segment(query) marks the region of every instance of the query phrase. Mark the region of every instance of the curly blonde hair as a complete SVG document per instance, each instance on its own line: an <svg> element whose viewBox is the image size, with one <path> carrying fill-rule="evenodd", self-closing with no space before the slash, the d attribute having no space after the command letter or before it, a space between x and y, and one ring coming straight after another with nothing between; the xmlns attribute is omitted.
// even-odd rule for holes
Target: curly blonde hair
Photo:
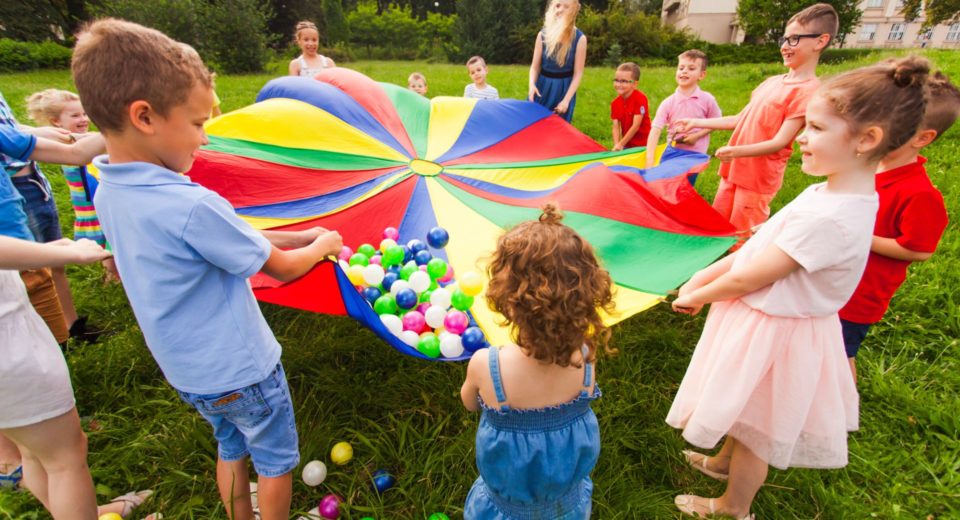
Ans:
<svg viewBox="0 0 960 520"><path fill-rule="evenodd" d="M486 294L488 306L502 314L516 344L535 359L564 367L572 365L571 356L585 344L588 348L587 362L594 361L597 346L603 346L607 352L614 352L609 346L610 331L603 322L600 310L614 312L612 281L608 272L601 267L592 246L572 229L561 222L563 217L556 204L546 204L538 220L523 222L501 236L488 268L489 285Z"/></svg>
<svg viewBox="0 0 960 520"><path fill-rule="evenodd" d="M30 119L39 125L50 125L59 118L65 108L67 103L80 100L79 96L69 91L51 88L32 94L26 99L28 115Z"/></svg>

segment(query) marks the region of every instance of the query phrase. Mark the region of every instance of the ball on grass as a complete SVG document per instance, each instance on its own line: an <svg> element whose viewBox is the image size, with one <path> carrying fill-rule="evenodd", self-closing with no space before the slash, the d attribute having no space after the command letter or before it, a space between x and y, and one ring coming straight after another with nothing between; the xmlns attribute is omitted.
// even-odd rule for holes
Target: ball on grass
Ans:
<svg viewBox="0 0 960 520"><path fill-rule="evenodd" d="M334 445L330 454L331 461L338 465L344 465L352 459L353 455L353 448L347 441L343 441Z"/></svg>
<svg viewBox="0 0 960 520"><path fill-rule="evenodd" d="M322 461L316 460L312 460L305 465L302 471L302 478L305 484L312 487L315 487L319 485L326 479L327 473L327 467Z"/></svg>

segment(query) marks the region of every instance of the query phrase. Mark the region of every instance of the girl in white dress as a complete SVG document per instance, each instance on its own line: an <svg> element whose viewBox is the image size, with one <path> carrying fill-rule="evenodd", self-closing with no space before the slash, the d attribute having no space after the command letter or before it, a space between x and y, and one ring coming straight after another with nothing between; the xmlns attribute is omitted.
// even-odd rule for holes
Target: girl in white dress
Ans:
<svg viewBox="0 0 960 520"><path fill-rule="evenodd" d="M336 67L335 61L318 53L319 45L319 32L315 24L309 21L301 21L295 27L295 41L301 50L301 55L291 61L289 65L289 75L313 78L318 73L328 68Z"/></svg>

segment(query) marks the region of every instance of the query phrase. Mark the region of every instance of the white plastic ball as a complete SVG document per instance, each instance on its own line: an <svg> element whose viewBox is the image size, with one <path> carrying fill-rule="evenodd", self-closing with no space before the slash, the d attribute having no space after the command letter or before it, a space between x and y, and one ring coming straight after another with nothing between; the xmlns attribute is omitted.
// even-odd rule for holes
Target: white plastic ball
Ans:
<svg viewBox="0 0 960 520"><path fill-rule="evenodd" d="M412 347L416 347L420 340L420 336L417 332L410 330L405 330L400 333L399 336L402 341L408 345Z"/></svg>
<svg viewBox="0 0 960 520"><path fill-rule="evenodd" d="M447 310L437 306L431 305L426 311L424 315L426 322L430 327L435 329L443 326L444 319L447 313Z"/></svg>
<svg viewBox="0 0 960 520"><path fill-rule="evenodd" d="M384 314L379 316L382 322L391 333L396 336L399 336L403 330L402 319L398 316L390 314Z"/></svg>
<svg viewBox="0 0 960 520"><path fill-rule="evenodd" d="M431 284L431 279L428 273L421 271L416 271L410 275L409 280L410 287L419 294L427 290Z"/></svg>
<svg viewBox="0 0 960 520"><path fill-rule="evenodd" d="M446 288L439 288L434 290L430 299L431 305L445 310L449 308L451 304L451 292Z"/></svg>
<svg viewBox="0 0 960 520"><path fill-rule="evenodd" d="M305 484L312 487L315 487L321 484L327 477L327 467L322 461L314 460L305 465L302 471L302 478Z"/></svg>
<svg viewBox="0 0 960 520"><path fill-rule="evenodd" d="M377 286L384 280L385 272L381 265L371 264L363 268L363 278L366 283L371 286Z"/></svg>
<svg viewBox="0 0 960 520"><path fill-rule="evenodd" d="M458 357L463 354L464 350L460 335L449 333L441 339L440 348L441 353L444 357L453 358Z"/></svg>
<svg viewBox="0 0 960 520"><path fill-rule="evenodd" d="M395 296L402 290L410 287L409 281L404 280L401 279L394 281L390 288L390 293Z"/></svg>

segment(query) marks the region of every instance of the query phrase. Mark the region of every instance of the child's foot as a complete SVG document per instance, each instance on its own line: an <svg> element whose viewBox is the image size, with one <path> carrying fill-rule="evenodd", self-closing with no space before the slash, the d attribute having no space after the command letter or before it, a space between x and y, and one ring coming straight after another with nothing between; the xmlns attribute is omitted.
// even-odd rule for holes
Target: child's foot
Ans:
<svg viewBox="0 0 960 520"><path fill-rule="evenodd" d="M144 501L152 495L153 490L141 490L143 491L130 492L112 499L109 503L98 508L98 515L102 515L108 513L116 513L125 518L129 517L137 507L143 504Z"/></svg>
<svg viewBox="0 0 960 520"><path fill-rule="evenodd" d="M726 512L719 510L715 498L706 498L693 495L678 495L675 499L675 505L681 512L687 515L699 518L722 517L732 517L741 520L755 520L755 515L748 513L742 516L732 515Z"/></svg>
<svg viewBox="0 0 960 520"><path fill-rule="evenodd" d="M685 459L690 466L704 474L712 478L719 480L727 480L729 475L729 457L713 457L697 452L690 450L682 450Z"/></svg>

